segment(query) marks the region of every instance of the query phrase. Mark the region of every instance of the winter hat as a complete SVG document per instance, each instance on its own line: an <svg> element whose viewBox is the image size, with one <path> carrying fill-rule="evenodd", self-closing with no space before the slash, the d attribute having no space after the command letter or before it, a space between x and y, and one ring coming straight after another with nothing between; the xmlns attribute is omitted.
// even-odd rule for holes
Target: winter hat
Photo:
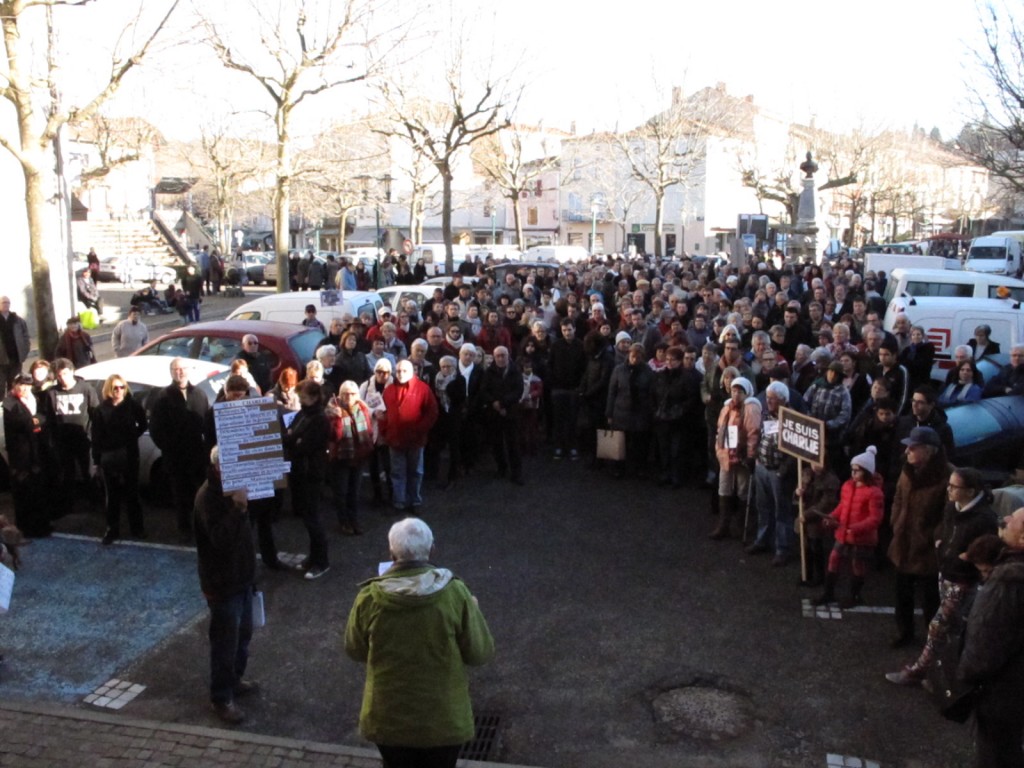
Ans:
<svg viewBox="0 0 1024 768"><path fill-rule="evenodd" d="M842 375L844 371L842 363L838 361L834 361L828 364L828 370L836 372Z"/></svg>
<svg viewBox="0 0 1024 768"><path fill-rule="evenodd" d="M741 387L747 395L749 398L753 393L753 385L745 378L741 377L733 380L731 384L731 388Z"/></svg>
<svg viewBox="0 0 1024 768"><path fill-rule="evenodd" d="M942 443L938 433L932 428L919 426L912 429L909 436L901 441L902 444L909 447L920 445L928 445L936 447L940 447Z"/></svg>
<svg viewBox="0 0 1024 768"><path fill-rule="evenodd" d="M851 467L858 467L864 470L870 475L875 474L875 456L878 450L873 446L868 446L866 450L863 454L854 457L851 461Z"/></svg>
<svg viewBox="0 0 1024 768"><path fill-rule="evenodd" d="M621 331L615 335L615 343L616 345L623 341L631 342L632 338L628 332Z"/></svg>

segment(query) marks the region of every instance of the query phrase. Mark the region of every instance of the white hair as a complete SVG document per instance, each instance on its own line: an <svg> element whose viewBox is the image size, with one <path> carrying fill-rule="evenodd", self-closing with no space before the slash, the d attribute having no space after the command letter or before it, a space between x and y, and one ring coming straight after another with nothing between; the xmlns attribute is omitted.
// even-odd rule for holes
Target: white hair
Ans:
<svg viewBox="0 0 1024 768"><path fill-rule="evenodd" d="M394 524L389 531L388 540L391 554L396 562L419 561L428 560L433 546L433 535L431 530L425 522L419 518L409 517Z"/></svg>

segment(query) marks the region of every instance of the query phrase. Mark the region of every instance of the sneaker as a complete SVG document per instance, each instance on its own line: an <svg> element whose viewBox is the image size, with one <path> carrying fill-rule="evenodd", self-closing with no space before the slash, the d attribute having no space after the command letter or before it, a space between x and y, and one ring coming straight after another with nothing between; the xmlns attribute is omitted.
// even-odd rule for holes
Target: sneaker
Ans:
<svg viewBox="0 0 1024 768"><path fill-rule="evenodd" d="M319 578L329 571L329 567L310 567L306 572L303 579L310 580L314 580Z"/></svg>
<svg viewBox="0 0 1024 768"><path fill-rule="evenodd" d="M233 688L233 693L236 698L239 698L256 694L261 690L258 682L249 680L239 680Z"/></svg>
<svg viewBox="0 0 1024 768"><path fill-rule="evenodd" d="M571 449L570 452L569 456L570 460L575 461L579 459L579 457L578 453L576 449Z"/></svg>
<svg viewBox="0 0 1024 768"><path fill-rule="evenodd" d="M211 704L212 711L224 722L233 725L237 725L244 721L245 717L244 713L233 702L221 703L215 702Z"/></svg>
<svg viewBox="0 0 1024 768"><path fill-rule="evenodd" d="M885 674L885 679L894 684L903 686L916 687L921 685L922 678L905 667L899 671Z"/></svg>
<svg viewBox="0 0 1024 768"><path fill-rule="evenodd" d="M563 457L563 453L561 449L555 449L553 456L553 459L558 460L562 459Z"/></svg>

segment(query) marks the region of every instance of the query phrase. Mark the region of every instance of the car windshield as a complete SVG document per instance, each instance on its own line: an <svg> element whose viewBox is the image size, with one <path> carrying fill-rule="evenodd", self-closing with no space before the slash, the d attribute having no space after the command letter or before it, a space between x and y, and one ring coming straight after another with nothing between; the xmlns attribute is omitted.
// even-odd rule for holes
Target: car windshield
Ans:
<svg viewBox="0 0 1024 768"><path fill-rule="evenodd" d="M1004 260L1006 257L1006 248L998 246L977 246L970 249L969 256L969 260Z"/></svg>
<svg viewBox="0 0 1024 768"><path fill-rule="evenodd" d="M289 345L297 357L303 365L313 359L316 347L322 336L319 331L313 330L308 331L294 336L289 339Z"/></svg>

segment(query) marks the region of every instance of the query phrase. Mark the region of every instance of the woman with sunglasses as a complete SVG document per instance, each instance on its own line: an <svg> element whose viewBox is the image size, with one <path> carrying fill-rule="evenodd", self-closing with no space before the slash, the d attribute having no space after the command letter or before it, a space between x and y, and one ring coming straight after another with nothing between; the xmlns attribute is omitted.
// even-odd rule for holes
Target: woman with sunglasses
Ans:
<svg viewBox="0 0 1024 768"><path fill-rule="evenodd" d="M124 379L115 373L105 380L101 393L102 401L93 418L92 425L92 459L102 478L106 499L107 529L102 540L103 545L110 545L120 537L120 513L122 502L126 507L132 537L146 538L138 489L139 455L138 440L148 427L145 408L133 398Z"/></svg>

